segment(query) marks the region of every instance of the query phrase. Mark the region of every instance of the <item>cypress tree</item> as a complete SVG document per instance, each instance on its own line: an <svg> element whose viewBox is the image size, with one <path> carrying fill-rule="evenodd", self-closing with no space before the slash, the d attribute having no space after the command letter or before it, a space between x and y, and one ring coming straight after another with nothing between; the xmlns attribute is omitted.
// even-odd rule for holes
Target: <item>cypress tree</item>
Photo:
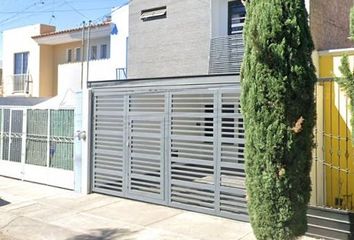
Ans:
<svg viewBox="0 0 354 240"><path fill-rule="evenodd" d="M307 221L306 217L307 207L310 198L311 184L310 174L313 143L313 128L315 120L314 87L316 78L311 56L313 49L313 44L308 24L308 15L305 7L304 0L252 0L246 2L247 16L244 33L245 37L245 55L242 70L242 90L241 102L246 132L246 182L249 214L252 226L257 239L288 240L304 234L307 229Z"/></svg>

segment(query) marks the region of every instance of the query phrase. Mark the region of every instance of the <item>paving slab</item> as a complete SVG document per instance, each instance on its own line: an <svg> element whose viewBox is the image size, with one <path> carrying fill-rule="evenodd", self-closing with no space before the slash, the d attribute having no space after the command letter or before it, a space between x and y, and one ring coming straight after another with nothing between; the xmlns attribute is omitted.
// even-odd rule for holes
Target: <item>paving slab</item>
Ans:
<svg viewBox="0 0 354 240"><path fill-rule="evenodd" d="M79 233L63 228L56 226L51 225L44 222L25 217L17 217L7 225L1 229L2 234L6 236L10 236L15 238L19 240L52 240L67 239L74 236L78 235Z"/></svg>
<svg viewBox="0 0 354 240"><path fill-rule="evenodd" d="M129 200L122 200L121 201L88 211L86 213L103 217L110 219L114 219L126 222L140 225L144 226L167 219L183 212L182 210L175 209L141 202Z"/></svg>
<svg viewBox="0 0 354 240"><path fill-rule="evenodd" d="M97 194L84 195L62 189L0 177L0 240L97 240L101 239L118 240L229 240L255 240L250 224L213 216L202 214L131 200ZM312 238L303 237L307 240Z"/></svg>
<svg viewBox="0 0 354 240"><path fill-rule="evenodd" d="M43 198L37 200L37 202L47 205L59 207L68 209L74 209L77 211L86 211L100 207L106 206L106 205L121 201L121 199L119 198L98 194L94 194L84 195L72 192L67 192L60 195L51 196Z"/></svg>
<svg viewBox="0 0 354 240"><path fill-rule="evenodd" d="M46 205L39 203L35 203L24 207L14 209L9 211L11 213L15 214L19 216L24 216L39 220L41 221L48 222L68 216L72 215L72 214L76 213L76 210L71 209L67 208L60 208L53 206Z"/></svg>
<svg viewBox="0 0 354 240"><path fill-rule="evenodd" d="M126 223L121 221L105 218L84 213L77 213L79 214L72 215L56 220L50 221L50 224L58 226L87 234L91 233L93 229L118 229L117 234L123 235L123 233L130 234L134 233L143 229L143 227L139 225Z"/></svg>
<svg viewBox="0 0 354 240"><path fill-rule="evenodd" d="M149 228L145 228L142 230L132 234L126 235L119 239L124 240L198 240L200 239L190 237L183 234L178 234L166 231L159 229L151 228L147 227Z"/></svg>
<svg viewBox="0 0 354 240"><path fill-rule="evenodd" d="M250 224L218 217L211 216L207 216L202 214L190 212L186 212L170 218L166 220L149 226L150 227L177 233L184 233L185 235L204 240L214 240L216 239L231 240L239 239L253 232Z"/></svg>

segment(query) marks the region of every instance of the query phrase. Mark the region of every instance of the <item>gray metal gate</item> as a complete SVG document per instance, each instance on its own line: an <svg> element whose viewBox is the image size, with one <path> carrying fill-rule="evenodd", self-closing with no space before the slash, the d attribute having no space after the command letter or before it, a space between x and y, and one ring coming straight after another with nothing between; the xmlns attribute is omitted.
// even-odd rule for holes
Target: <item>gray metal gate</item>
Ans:
<svg viewBox="0 0 354 240"><path fill-rule="evenodd" d="M244 165L244 131L239 99L240 89L239 84L215 86L203 85L186 88L157 87L152 91L145 88L137 89L125 89L102 87L93 89L93 113L92 138L93 147L92 162L92 191L147 201L241 220L248 220L246 200Z"/></svg>

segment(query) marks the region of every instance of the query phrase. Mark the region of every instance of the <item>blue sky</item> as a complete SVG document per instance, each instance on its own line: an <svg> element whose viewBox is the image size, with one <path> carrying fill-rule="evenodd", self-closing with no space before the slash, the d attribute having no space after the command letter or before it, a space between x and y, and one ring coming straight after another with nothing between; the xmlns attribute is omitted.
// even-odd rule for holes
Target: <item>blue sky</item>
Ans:
<svg viewBox="0 0 354 240"><path fill-rule="evenodd" d="M0 0L0 61L2 58L2 34L4 30L17 27L40 23L53 25L57 27L57 30L67 29L68 28L79 27L82 21L86 21L91 20L95 23L102 21L105 15L109 15L111 8L124 4L128 0Z"/></svg>

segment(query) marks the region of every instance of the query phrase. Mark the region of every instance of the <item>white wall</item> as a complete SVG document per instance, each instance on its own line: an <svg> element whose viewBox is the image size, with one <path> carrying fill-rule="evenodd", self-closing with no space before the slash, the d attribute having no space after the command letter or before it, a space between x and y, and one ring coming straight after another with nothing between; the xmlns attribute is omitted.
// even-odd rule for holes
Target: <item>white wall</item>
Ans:
<svg viewBox="0 0 354 240"><path fill-rule="evenodd" d="M74 63L62 64L58 65L58 95L65 94L68 89L75 91L81 90L81 62L76 62ZM89 61L89 81L94 81L111 80L116 78L116 74L115 69L111 60L112 59L101 59L99 60L95 60ZM84 87L86 82L87 76L87 62L84 62L83 67L83 73Z"/></svg>
<svg viewBox="0 0 354 240"><path fill-rule="evenodd" d="M32 86L33 91L32 96L39 96L39 84L40 46L30 37L41 34L41 26L42 25L38 24L4 31L3 36L3 80L4 96L12 95L13 91L13 82L12 77L14 73L14 54L22 52L29 52L28 67L29 74L32 76L33 83Z"/></svg>
<svg viewBox="0 0 354 240"><path fill-rule="evenodd" d="M117 9L113 9L112 12L112 23L117 25L118 33L117 35L111 35L111 54L110 54L113 65L111 65L115 68L126 68L127 64L126 60L127 52L127 40L129 33L129 6L127 5Z"/></svg>
<svg viewBox="0 0 354 240"><path fill-rule="evenodd" d="M101 50L101 45L106 44L107 46L107 58L110 58L110 53L111 49L110 45L110 37L106 36L108 37L102 38L90 39L90 48L93 46L97 46L97 56L98 60L100 58ZM73 49L73 53L75 50L76 49ZM90 50L91 53L91 49Z"/></svg>
<svg viewBox="0 0 354 240"><path fill-rule="evenodd" d="M308 13L310 14L310 0L305 0L305 5Z"/></svg>
<svg viewBox="0 0 354 240"><path fill-rule="evenodd" d="M229 0L211 0L211 7L212 15L211 13L212 18L211 25L211 36L213 37L217 37L224 36L228 35L228 4Z"/></svg>

